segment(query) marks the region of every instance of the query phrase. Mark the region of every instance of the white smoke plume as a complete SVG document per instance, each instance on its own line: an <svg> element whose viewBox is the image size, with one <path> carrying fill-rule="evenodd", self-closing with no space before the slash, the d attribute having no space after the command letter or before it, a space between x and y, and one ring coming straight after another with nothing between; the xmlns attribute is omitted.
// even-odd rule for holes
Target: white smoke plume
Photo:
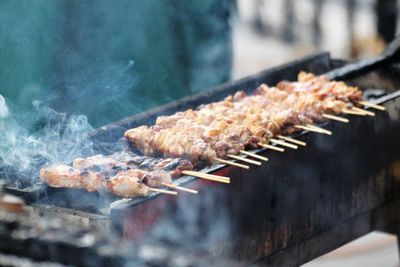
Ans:
<svg viewBox="0 0 400 267"><path fill-rule="evenodd" d="M32 134L20 124L10 110L4 97L0 95L0 178L6 179L9 185L17 187L29 186L38 181L39 167L47 163L56 162L70 162L75 158L84 155L90 155L93 151L93 145L88 136L93 129L84 115L74 115L68 116L63 113L58 113L36 101L33 103L39 119L46 118L40 130Z"/></svg>

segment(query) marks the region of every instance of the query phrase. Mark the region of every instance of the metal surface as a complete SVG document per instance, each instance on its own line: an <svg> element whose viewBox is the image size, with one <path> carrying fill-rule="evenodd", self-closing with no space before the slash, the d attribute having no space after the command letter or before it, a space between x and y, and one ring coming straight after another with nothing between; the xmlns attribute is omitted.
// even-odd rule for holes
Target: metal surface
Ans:
<svg viewBox="0 0 400 267"><path fill-rule="evenodd" d="M339 226L387 205L399 199L400 163L400 144L397 139L400 134L400 93L385 99L388 113L377 113L377 117L352 117L349 125L331 122L324 126L334 132L333 136L327 136L310 133L302 135L299 139L308 143L306 148L279 153L269 152L261 155L268 155L270 161L260 167L254 167L248 171L230 167L223 169L223 174L232 177L230 186L210 184L203 186L204 182L196 180L187 184L201 191L199 197L183 196L175 199L165 196L138 205L117 207L111 210L111 218L117 227L121 228L126 238L139 241L143 238L162 238L175 240L192 245L208 247L211 253L248 261L275 262L267 256L283 253L288 249L293 251L289 254L294 266L314 258L331 249L335 248L350 240L376 228L373 217L366 216L362 221L370 227L365 230L352 233L352 227L348 228L339 235L335 230ZM302 243L318 236L325 232L330 232L330 242L317 242L308 247ZM393 221L395 214L390 217L379 218L383 221ZM303 247L303 252L292 249L297 246ZM200 235L193 235L192 229L197 229Z"/></svg>

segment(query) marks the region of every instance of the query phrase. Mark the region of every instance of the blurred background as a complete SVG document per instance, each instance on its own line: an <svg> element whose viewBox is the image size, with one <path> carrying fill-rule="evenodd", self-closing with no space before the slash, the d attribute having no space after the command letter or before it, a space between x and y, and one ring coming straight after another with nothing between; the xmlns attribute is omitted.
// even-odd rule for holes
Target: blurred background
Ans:
<svg viewBox="0 0 400 267"><path fill-rule="evenodd" d="M233 73L235 78L267 67L289 61L317 51L329 51L334 57L346 59L354 59L365 58L377 54L383 50L386 44L394 39L398 22L397 15L397 0L335 0L302 0L298 1L288 0L240 0L237 2L238 8L238 18L233 28L234 58L234 64Z"/></svg>
<svg viewBox="0 0 400 267"><path fill-rule="evenodd" d="M84 114L89 122L95 128L212 87L232 79L237 79L318 51L329 51L335 57L350 60L369 57L378 54L394 37L398 28L398 4L396 0L211 0L194 1L176 0L119 1L105 0L88 1L69 0L1 0L0 5L0 95L4 97L15 120L29 133L35 133L49 123L49 110L57 114L64 114L63 121L71 115ZM313 262L307 266L398 266L395 237L375 233Z"/></svg>

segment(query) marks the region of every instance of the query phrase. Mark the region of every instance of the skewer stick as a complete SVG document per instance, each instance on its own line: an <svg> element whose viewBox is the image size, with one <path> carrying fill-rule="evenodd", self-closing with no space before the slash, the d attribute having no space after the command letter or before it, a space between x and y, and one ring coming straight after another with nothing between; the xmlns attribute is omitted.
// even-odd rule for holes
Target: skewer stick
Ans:
<svg viewBox="0 0 400 267"><path fill-rule="evenodd" d="M342 113L346 114L355 115L362 116L366 116L366 113L362 112L358 112L354 110L347 109L343 109L342 112Z"/></svg>
<svg viewBox="0 0 400 267"><path fill-rule="evenodd" d="M166 187L178 190L183 191L194 194L198 194L198 191L196 190L191 189L184 187L175 185L170 183L162 182L161 183L162 185Z"/></svg>
<svg viewBox="0 0 400 267"><path fill-rule="evenodd" d="M269 159L266 157L259 155L258 154L243 150L240 150L240 152L246 155L259 159L264 161L268 161Z"/></svg>
<svg viewBox="0 0 400 267"><path fill-rule="evenodd" d="M193 176L199 178L205 179L217 182L226 183L230 183L230 178L228 177L215 175L198 172L194 171L185 170L181 172L186 175Z"/></svg>
<svg viewBox="0 0 400 267"><path fill-rule="evenodd" d="M314 128L318 130L322 131L322 133L324 133L328 135L332 135L332 132L323 128L313 125L309 124L306 124L307 127Z"/></svg>
<svg viewBox="0 0 400 267"><path fill-rule="evenodd" d="M338 116L336 116L328 114L322 114L322 118L323 116L324 118L333 120L341 122L348 123L349 121L349 119L340 117Z"/></svg>
<svg viewBox="0 0 400 267"><path fill-rule="evenodd" d="M172 191L160 189L154 188L149 188L150 191L162 193L164 194L177 195L177 192L176 191Z"/></svg>
<svg viewBox="0 0 400 267"><path fill-rule="evenodd" d="M374 117L372 116L375 116L375 113L370 111L365 110L357 107L352 107L352 110L365 113L366 115Z"/></svg>
<svg viewBox="0 0 400 267"><path fill-rule="evenodd" d="M286 141L291 142L298 145L305 146L306 146L306 143L293 138L287 137L282 135L278 135L277 137Z"/></svg>
<svg viewBox="0 0 400 267"><path fill-rule="evenodd" d="M366 101L359 101L358 104L364 105L364 106L373 108L378 110L385 111L386 109L387 108L381 105L379 105Z"/></svg>
<svg viewBox="0 0 400 267"><path fill-rule="evenodd" d="M234 166L245 169L249 169L249 166L242 164L234 162L229 161L222 159L218 158L214 158L215 161L226 164Z"/></svg>
<svg viewBox="0 0 400 267"><path fill-rule="evenodd" d="M284 141L272 138L273 139L270 139L273 143L280 144L280 145L294 149L298 149L298 146L293 144L288 143Z"/></svg>
<svg viewBox="0 0 400 267"><path fill-rule="evenodd" d="M325 132L318 129L309 127L302 125L295 125L294 127L298 129L305 130L313 132L322 134L326 134Z"/></svg>
<svg viewBox="0 0 400 267"><path fill-rule="evenodd" d="M258 144L259 146L273 150L281 152L284 152L285 150L285 149L275 146L267 144L259 143Z"/></svg>
<svg viewBox="0 0 400 267"><path fill-rule="evenodd" d="M243 161L248 163L260 166L261 164L261 162L245 158L240 156L230 154L226 155L230 158Z"/></svg>

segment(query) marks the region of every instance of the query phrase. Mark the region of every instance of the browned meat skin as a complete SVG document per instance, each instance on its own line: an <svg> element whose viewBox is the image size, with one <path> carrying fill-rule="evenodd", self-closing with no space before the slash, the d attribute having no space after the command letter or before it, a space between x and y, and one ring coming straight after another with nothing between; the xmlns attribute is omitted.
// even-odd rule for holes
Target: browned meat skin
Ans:
<svg viewBox="0 0 400 267"><path fill-rule="evenodd" d="M298 76L298 83L295 83L296 90L301 91L305 91L322 96L331 96L341 101L347 102L351 102L355 103L362 100L362 93L357 87L347 86L344 82L340 81L331 81L327 78L323 76L317 76L311 73L300 72Z"/></svg>
<svg viewBox="0 0 400 267"><path fill-rule="evenodd" d="M172 177L177 177L181 175L183 170L192 170L193 166L190 161L183 159L174 159L170 158L164 159L157 159L144 156L140 156L131 152L118 152L108 156L105 156L100 154L86 158L78 158L73 161L73 167L62 164L53 165L42 169L41 173L43 177L43 181L50 185L55 187L82 188L88 191L97 191L104 188L120 196L135 196L132 190L139 186L138 190L143 187L136 184L135 179L139 179L146 185L150 187L163 187L162 183L172 183ZM143 191L139 191L138 195L143 195ZM130 190L129 194L125 191L118 190ZM122 183L133 183L132 185Z"/></svg>
<svg viewBox="0 0 400 267"><path fill-rule="evenodd" d="M116 175L108 180L106 184L106 189L110 192L116 195L124 197L140 197L147 196L150 191L148 186L144 184L142 180L146 173L145 171L139 170L130 170L128 171L120 172Z"/></svg>
<svg viewBox="0 0 400 267"><path fill-rule="evenodd" d="M127 166L127 168L137 168L142 169L148 171L164 171L168 173L172 177L178 177L182 175L182 171L187 170L193 170L194 168L192 162L186 159L178 158L154 158L143 156L138 155L131 152L118 152L108 156L110 157L123 166Z"/></svg>
<svg viewBox="0 0 400 267"><path fill-rule="evenodd" d="M182 171L187 170L193 170L194 168L193 164L188 160L179 158L154 158L138 155L132 152L117 152L108 156L101 155L101 154L86 158L78 158L73 161L73 167L78 169L109 173L112 172L122 171L132 169L140 169L148 171L157 171L161 170L169 173L173 177L178 177L182 175Z"/></svg>
<svg viewBox="0 0 400 267"><path fill-rule="evenodd" d="M193 170L194 168L193 164L188 160L184 159L176 158L177 159L168 158L166 159L160 160L157 162L151 165L148 169L152 171L162 170L169 173L171 177L178 177L182 175L182 171L187 170ZM146 166L144 164L147 162L143 162L142 166Z"/></svg>
<svg viewBox="0 0 400 267"><path fill-rule="evenodd" d="M65 188L81 188L86 190L90 192L100 190L107 176L103 173L90 171L83 171L76 169L64 164L54 164L49 166L45 167L40 170L40 177L42 181L52 187Z"/></svg>
<svg viewBox="0 0 400 267"><path fill-rule="evenodd" d="M81 187L86 190L90 192L97 191L101 190L104 186L104 182L106 182L109 176L105 173L90 171L82 171L81 174Z"/></svg>
<svg viewBox="0 0 400 267"><path fill-rule="evenodd" d="M269 132L266 128L262 129L253 123L246 123L246 120L253 119L245 116L243 110L235 109L233 101L234 97L230 96L222 101L201 106L197 111L189 110L184 112L180 112L170 117L159 117L157 120L157 126L167 128L174 132L182 130L186 131L190 131L192 135L196 135L211 145L219 157L223 157L229 153L236 154L246 146L255 147L262 137L266 136ZM253 134L254 130L258 131L258 135Z"/></svg>
<svg viewBox="0 0 400 267"><path fill-rule="evenodd" d="M239 101L235 103L236 110L245 110L245 122L253 126L253 132L257 134L255 126L258 126L261 131L265 128L274 135L287 131L288 127L298 124L304 124L304 119L298 115L301 115L289 107L281 105L274 101L285 99L282 96L280 91L273 88L269 88L264 85L257 89L258 93L251 96L243 97L239 98ZM266 88L265 90L269 92L271 89L270 97L266 97L258 92L262 88ZM265 139L263 136L259 136L262 141L266 142L271 135L267 135Z"/></svg>
<svg viewBox="0 0 400 267"><path fill-rule="evenodd" d="M255 146L260 142L267 142L270 137L279 134L290 133L297 130L294 126L298 124L302 125L324 120L322 114L327 113L340 114L344 108L361 98L361 93L356 87L349 87L341 82L332 82L322 77L317 77L310 74L300 73L298 82L287 83L283 82L276 87L261 86L255 90L254 95L248 96L242 91L237 92L221 101L200 106L197 110L190 109L170 116L158 117L155 126L147 127L145 131L139 128L128 130L126 136L129 140L133 140L144 153L150 155L155 152L164 150L170 156L184 155L192 160L201 159L210 159L208 155L200 150L196 150L200 153L190 157L191 152L189 148L195 144L193 140L202 140L217 156L222 158L229 153L236 153L245 147ZM152 137L156 131L163 132L161 137ZM148 145L143 137L149 138L153 141ZM187 135L192 136L191 140ZM171 146L176 148L167 148Z"/></svg>
<svg viewBox="0 0 400 267"><path fill-rule="evenodd" d="M42 181L50 186L55 187L81 188L81 180L80 171L73 168L67 165L61 164L55 164L42 168L40 171L40 178Z"/></svg>
<svg viewBox="0 0 400 267"><path fill-rule="evenodd" d="M190 160L179 158L153 158L145 156L141 156L131 152L117 152L107 157L112 158L119 164L128 168L137 168L142 169L148 171L157 171L161 170L169 173L173 177L178 177L182 175L182 171L187 170L193 170L194 166Z"/></svg>
<svg viewBox="0 0 400 267"><path fill-rule="evenodd" d="M110 173L98 171L91 171L89 166L85 165L86 169L76 169L64 164L55 164L41 169L40 174L41 180L52 187L65 188L85 189L90 192L105 189L114 194L120 196L127 197L146 196L149 192L149 187L162 187L162 182L168 183L172 182L171 176L166 172L162 170L148 171L137 169L132 169L120 171L114 173Z"/></svg>
<svg viewBox="0 0 400 267"><path fill-rule="evenodd" d="M295 109L302 111L304 115L318 121L322 119L321 115L324 113L338 114L342 113L342 110L348 106L353 104L338 100L332 96L312 94L305 91L297 91L294 83L285 82L281 82L276 86L281 90L286 92L290 95L284 104L287 105L291 105Z"/></svg>
<svg viewBox="0 0 400 267"><path fill-rule="evenodd" d="M93 175L93 173L108 173L112 172L117 173L117 176L121 174L124 176L138 176L147 186L159 188L163 186L161 182L172 183L171 175L162 168L173 161L168 159L158 159L140 156L130 152L118 152L109 156L97 155L86 158L79 158L73 161L73 167L83 169L83 173L87 173L87 181L90 182ZM186 162L183 160L183 165L188 167ZM127 181L125 178L117 181ZM133 161L138 164L129 164ZM179 161L175 167L178 167ZM96 172L92 171L96 169Z"/></svg>
<svg viewBox="0 0 400 267"><path fill-rule="evenodd" d="M244 149L245 144L253 142L250 129L239 124L230 117L223 116L223 114L232 110L232 100L224 100L222 101L202 106L196 111L190 109L184 112L179 112L176 114L169 117L159 117L156 122L157 126L165 128L175 132L180 131L190 132L191 135L202 139L209 144L219 157L225 157L227 153L237 154L240 150Z"/></svg>
<svg viewBox="0 0 400 267"><path fill-rule="evenodd" d="M172 183L172 181L171 177L167 172L160 170L155 170L157 171L148 172L145 174L142 180L144 183L150 187L158 188L163 187L163 184L161 183L168 183L168 184Z"/></svg>
<svg viewBox="0 0 400 267"><path fill-rule="evenodd" d="M145 126L127 130L123 136L133 143L146 155L152 155L160 153L166 157L178 158L177 157L187 158L194 161L212 161L217 155L215 151L203 140L194 136L188 131L187 133L183 132L174 132L168 129L154 130L156 128Z"/></svg>

